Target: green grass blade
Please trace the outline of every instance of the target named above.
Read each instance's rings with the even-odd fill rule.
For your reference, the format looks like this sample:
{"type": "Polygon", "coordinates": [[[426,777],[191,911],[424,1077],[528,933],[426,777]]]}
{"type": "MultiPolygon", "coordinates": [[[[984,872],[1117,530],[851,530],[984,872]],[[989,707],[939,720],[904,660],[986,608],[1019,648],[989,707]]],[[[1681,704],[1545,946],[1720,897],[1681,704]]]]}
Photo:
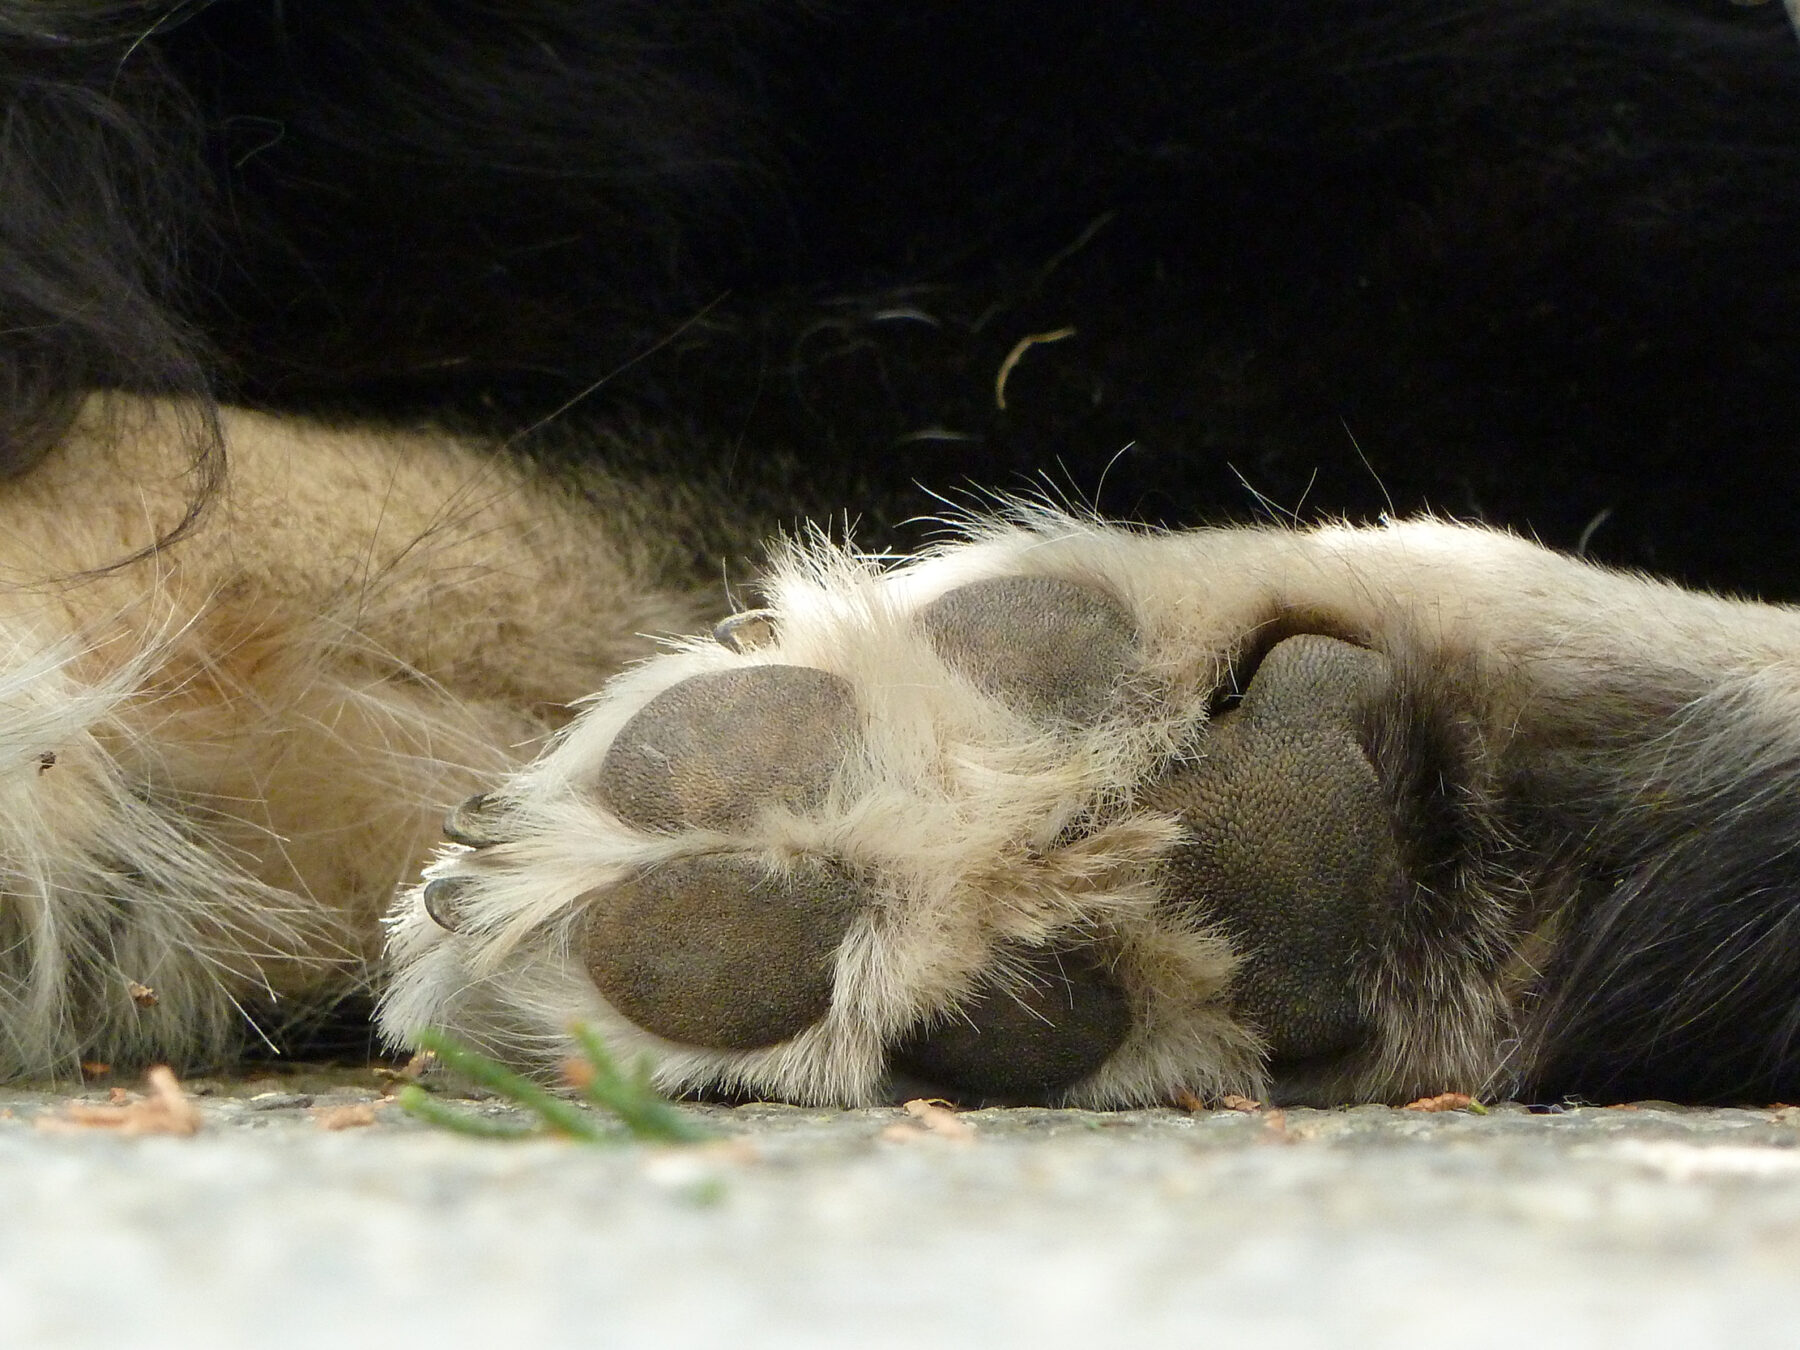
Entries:
{"type": "Polygon", "coordinates": [[[399,1092],[398,1102],[406,1113],[429,1124],[457,1133],[485,1139],[515,1140],[529,1137],[540,1132],[532,1128],[512,1122],[488,1119],[450,1106],[431,1097],[429,1093],[416,1085],[408,1085],[399,1092]]]}
{"type": "MultiPolygon", "coordinates": [[[[581,1023],[570,1029],[582,1052],[577,1064],[580,1089],[590,1103],[608,1115],[604,1117],[565,1099],[437,1029],[420,1032],[416,1043],[452,1070],[539,1117],[543,1130],[593,1143],[615,1143],[626,1137],[662,1143],[696,1143],[714,1136],[653,1088],[649,1062],[640,1062],[628,1073],[622,1071],[595,1031],[581,1023]],[[625,1128],[622,1135],[612,1118],[625,1128]]],[[[412,1085],[401,1094],[402,1107],[411,1114],[457,1132],[488,1138],[522,1138],[543,1132],[510,1123],[485,1120],[431,1099],[423,1089],[412,1085]]]]}
{"type": "Polygon", "coordinates": [[[435,1029],[427,1029],[417,1036],[419,1046],[437,1056],[444,1064],[503,1097],[536,1113],[551,1131],[593,1142],[607,1142],[613,1133],[589,1112],[555,1095],[538,1084],[505,1068],[497,1062],[435,1029]]]}
{"type": "Polygon", "coordinates": [[[621,1071],[599,1035],[588,1024],[574,1023],[570,1029],[592,1074],[580,1088],[589,1101],[617,1116],[636,1138],[657,1142],[692,1143],[710,1139],[713,1134],[655,1090],[650,1081],[650,1067],[641,1061],[629,1075],[621,1071]]]}

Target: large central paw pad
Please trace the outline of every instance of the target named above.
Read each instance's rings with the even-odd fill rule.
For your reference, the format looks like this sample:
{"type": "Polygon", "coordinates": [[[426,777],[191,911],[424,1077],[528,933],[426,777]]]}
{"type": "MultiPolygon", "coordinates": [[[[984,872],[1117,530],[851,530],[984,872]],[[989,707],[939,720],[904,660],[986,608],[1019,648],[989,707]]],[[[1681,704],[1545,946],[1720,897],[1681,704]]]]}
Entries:
{"type": "Polygon", "coordinates": [[[1234,986],[1234,1003],[1263,1033],[1278,1059],[1303,1059],[1343,1050],[1366,1036],[1364,954],[1385,913],[1400,901],[1403,879],[1387,797],[1363,746],[1368,714],[1391,694],[1392,672],[1384,657],[1323,636],[1300,636],[1275,645],[1263,661],[1239,708],[1210,724],[1200,754],[1152,785],[1144,804],[1177,812],[1188,828],[1187,838],[1170,856],[1164,887],[1171,907],[1223,926],[1244,958],[1234,986]]]}

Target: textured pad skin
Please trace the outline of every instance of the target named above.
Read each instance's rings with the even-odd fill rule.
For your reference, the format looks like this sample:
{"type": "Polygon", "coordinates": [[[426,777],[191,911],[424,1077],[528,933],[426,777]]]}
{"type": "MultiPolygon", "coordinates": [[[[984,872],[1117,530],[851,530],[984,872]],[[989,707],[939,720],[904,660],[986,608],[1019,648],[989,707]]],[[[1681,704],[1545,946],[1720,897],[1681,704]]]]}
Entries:
{"type": "Polygon", "coordinates": [[[1108,970],[1105,952],[1085,947],[1032,952],[1008,961],[1009,967],[1025,970],[1025,981],[1001,985],[990,978],[983,983],[952,1019],[913,1036],[895,1050],[895,1067],[944,1087],[991,1098],[1031,1101],[1047,1100],[1099,1068],[1124,1040],[1132,1019],[1125,994],[1108,970]]]}
{"type": "Polygon", "coordinates": [[[1307,635],[1286,639],[1268,652],[1238,708],[1220,716],[1209,727],[1197,758],[1152,786],[1144,805],[1179,813],[1191,836],[1171,854],[1163,887],[1169,903],[1226,931],[1244,958],[1232,987],[1237,1010],[1263,1032],[1277,1061],[1303,1059],[1347,1049],[1366,1033],[1360,972],[1381,917],[1400,901],[1404,884],[1389,804],[1362,744],[1362,725],[1392,684],[1391,666],[1376,653],[1325,636],[1307,635]]]}
{"type": "Polygon", "coordinates": [[[697,675],[658,694],[622,728],[602,761],[598,786],[603,802],[621,819],[646,830],[673,831],[685,828],[728,830],[746,827],[772,805],[799,810],[818,802],[856,732],[857,712],[848,684],[827,672],[790,665],[763,665],[697,675]]]}
{"type": "Polygon", "coordinates": [[[673,860],[620,886],[594,895],[576,945],[595,985],[615,1008],[639,1025],[668,1040],[720,1049],[752,1049],[784,1040],[806,1029],[824,1015],[830,1003],[835,952],[867,898],[853,880],[830,864],[804,858],[776,873],[755,860],[737,856],[705,855],[673,860]]]}
{"type": "Polygon", "coordinates": [[[1007,577],[978,581],[951,590],[920,610],[918,620],[941,658],[979,688],[1025,713],[1081,725],[1100,718],[1139,641],[1132,617],[1116,599],[1093,587],[1051,577],[1007,577]]]}

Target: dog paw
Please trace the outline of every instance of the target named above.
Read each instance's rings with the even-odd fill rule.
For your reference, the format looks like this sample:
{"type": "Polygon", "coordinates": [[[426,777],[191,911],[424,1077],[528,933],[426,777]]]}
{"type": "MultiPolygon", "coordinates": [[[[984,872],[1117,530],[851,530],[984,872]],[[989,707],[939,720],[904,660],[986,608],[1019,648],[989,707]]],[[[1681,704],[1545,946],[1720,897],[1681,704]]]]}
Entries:
{"type": "Polygon", "coordinates": [[[622,1050],[648,1054],[662,1088],[847,1103],[881,1100],[896,1077],[968,1099],[1116,1105],[1269,1090],[1271,1076],[1380,1094],[1453,1073],[1429,1062],[1393,1073],[1395,1021],[1380,1005],[1421,865],[1405,827],[1421,770],[1397,750],[1409,698],[1394,660],[1367,637],[1296,620],[1259,585],[1197,580],[1180,542],[1069,525],[1058,531],[1001,528],[889,571],[843,552],[794,552],[773,574],[766,605],[615,680],[538,763],[450,813],[445,849],[394,912],[385,1029],[398,1039],[440,1024],[518,1062],[553,1062],[572,1019],[592,1022],[622,1050]]]}

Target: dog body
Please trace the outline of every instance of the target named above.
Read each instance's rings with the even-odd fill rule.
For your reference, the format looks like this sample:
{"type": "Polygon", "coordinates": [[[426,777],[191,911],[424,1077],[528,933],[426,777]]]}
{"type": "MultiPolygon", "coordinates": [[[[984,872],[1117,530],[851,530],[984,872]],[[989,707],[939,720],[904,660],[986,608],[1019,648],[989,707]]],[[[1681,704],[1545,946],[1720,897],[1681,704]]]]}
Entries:
{"type": "MultiPolygon", "coordinates": [[[[1395,214],[1355,237],[1337,299],[1305,254],[1255,261],[1257,232],[1225,229],[1244,203],[1289,220],[1256,147],[1291,152],[1283,114],[1188,88],[1181,61],[1146,67],[1182,86],[1064,128],[1036,106],[1043,160],[1001,182],[1008,232],[989,271],[903,284],[894,257],[929,235],[848,226],[811,174],[753,189],[791,151],[771,110],[845,97],[830,79],[795,92],[823,47],[859,70],[850,20],[707,8],[706,38],[662,46],[658,17],[629,5],[461,21],[477,4],[359,12],[337,29],[220,3],[145,28],[120,11],[9,13],[7,434],[18,474],[0,486],[6,895],[0,904],[0,1075],[65,1074],[80,1060],[216,1063],[378,990],[396,1044],[443,1025],[527,1066],[562,1054],[567,1022],[581,1016],[652,1057],[664,1086],[817,1100],[878,1100],[895,1073],[981,1099],[1148,1103],[1182,1090],[1302,1101],[1400,1099],[1445,1090],[1720,1099],[1791,1097],[1799,1088],[1795,836],[1800,618],[1595,566],[1487,528],[1407,522],[1174,532],[1101,526],[1085,515],[1014,506],[896,567],[829,540],[779,548],[757,613],[720,620],[758,537],[781,521],[868,501],[871,533],[908,542],[900,480],[979,460],[1002,476],[1051,428],[1123,443],[1143,396],[1119,393],[1118,372],[1211,390],[1200,428],[1164,426],[1130,490],[1204,509],[1228,422],[1282,434],[1265,410],[1289,387],[1286,372],[1334,351],[1381,389],[1384,424],[1433,379],[1431,331],[1492,321],[1458,353],[1463,380],[1416,406],[1436,428],[1515,342],[1566,368],[1507,403],[1504,433],[1601,383],[1605,408],[1535,447],[1544,493],[1568,495],[1560,453],[1597,453],[1623,427],[1677,434],[1664,366],[1712,361],[1695,397],[1742,378],[1769,392],[1722,489],[1790,445],[1782,275],[1736,290],[1791,213],[1795,150],[1760,104],[1699,176],[1687,158],[1627,192],[1604,160],[1594,199],[1679,213],[1676,188],[1730,210],[1703,213],[1692,253],[1667,221],[1600,213],[1646,251],[1579,323],[1579,211],[1541,224],[1515,280],[1554,260],[1539,311],[1483,296],[1410,310],[1458,250],[1491,259],[1511,215],[1554,200],[1559,158],[1463,106],[1439,134],[1417,110],[1328,122],[1319,161],[1396,176],[1374,196],[1395,214]],[[1728,348],[1679,323],[1615,369],[1620,315],[1655,315],[1629,283],[1674,257],[1729,302],[1728,348]],[[1118,371],[1091,353],[1123,339],[1131,269],[1184,304],[1252,275],[1295,282],[1261,306],[1144,314],[1118,371]],[[1066,158],[1091,137],[1133,167],[1041,215],[1026,189],[1087,171],[1066,158]],[[797,263],[733,202],[832,221],[797,263]],[[579,87],[588,123],[552,127],[545,81],[579,87]],[[1346,297],[1372,274],[1398,307],[1371,320],[1346,297]],[[1193,239],[1133,202],[1187,202],[1193,239]],[[888,417],[880,457],[845,452],[888,417]],[[754,302],[708,292],[753,277],[754,302]]],[[[1521,51],[1530,34],[1679,32],[1603,6],[1489,16],[1448,56],[1393,29],[1306,27],[1315,43],[1296,89],[1410,52],[1418,71],[1458,70],[1498,23],[1521,51]]],[[[1678,63],[1688,73],[1775,71],[1762,16],[1712,19],[1678,63]]],[[[1270,36],[1216,20],[1211,68],[1274,68],[1270,36]]],[[[1620,489],[1633,540],[1648,538],[1662,502],[1620,489]]],[[[1083,25],[1045,19],[1059,57],[1079,64],[1083,25]]],[[[1472,495],[1488,471],[1478,445],[1454,481],[1472,495]]],[[[1117,50],[1141,54],[1169,35],[1120,29],[1117,50]]],[[[1722,447],[1738,412],[1708,414],[1708,445],[1722,447]]]]}

